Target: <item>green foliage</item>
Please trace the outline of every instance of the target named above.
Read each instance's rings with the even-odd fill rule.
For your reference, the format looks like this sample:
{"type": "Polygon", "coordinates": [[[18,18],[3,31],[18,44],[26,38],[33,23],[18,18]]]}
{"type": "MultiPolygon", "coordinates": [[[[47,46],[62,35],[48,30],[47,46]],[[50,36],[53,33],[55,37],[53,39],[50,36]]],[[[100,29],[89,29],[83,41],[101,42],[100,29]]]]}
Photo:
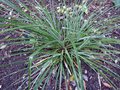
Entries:
{"type": "Polygon", "coordinates": [[[114,3],[116,7],[120,7],[120,0],[113,0],[113,4],[114,3]]]}
{"type": "MultiPolygon", "coordinates": [[[[48,10],[44,5],[44,7],[40,5],[40,3],[35,0],[37,4],[31,4],[36,11],[35,12],[30,9],[23,3],[18,0],[17,1],[18,5],[15,4],[9,0],[1,0],[4,4],[8,5],[10,8],[14,9],[14,14],[19,14],[19,17],[15,17],[10,19],[8,19],[9,16],[4,18],[0,18],[1,23],[3,23],[0,27],[8,28],[1,31],[0,30],[0,34],[11,32],[11,33],[15,32],[19,30],[23,31],[26,36],[27,34],[27,37],[22,37],[22,36],[17,38],[5,39],[6,41],[10,41],[14,45],[21,44],[28,45],[32,45],[32,47],[31,48],[27,48],[24,50],[28,49],[29,53],[32,53],[27,57],[29,58],[26,62],[27,65],[28,63],[28,72],[26,78],[25,76],[26,81],[22,83],[20,87],[25,84],[24,83],[28,81],[29,82],[25,89],[30,90],[34,89],[35,90],[39,89],[37,88],[42,86],[42,90],[45,90],[46,85],[49,84],[50,79],[53,75],[55,79],[55,89],[57,90],[61,90],[62,83],[63,79],[66,83],[66,90],[68,90],[68,86],[67,82],[70,78],[71,74],[73,76],[76,83],[78,90],[84,90],[83,80],[82,63],[83,62],[87,64],[90,67],[96,72],[97,72],[117,90],[117,86],[110,80],[109,75],[116,79],[120,80],[120,75],[119,75],[110,68],[104,65],[105,64],[106,64],[111,67],[115,67],[119,69],[120,69],[120,65],[114,62],[120,57],[114,58],[113,56],[120,54],[119,49],[116,48],[112,45],[116,44],[120,44],[120,40],[116,39],[113,37],[107,37],[107,34],[110,33],[114,29],[120,28],[119,26],[115,26],[118,21],[119,17],[117,16],[106,18],[100,19],[101,17],[105,12],[110,10],[106,9],[102,12],[100,12],[101,10],[102,9],[92,12],[86,20],[84,18],[85,13],[81,10],[76,14],[73,14],[70,18],[69,16],[63,17],[65,18],[61,20],[57,19],[60,18],[57,12],[48,10]],[[26,8],[28,12],[25,12],[22,8],[21,10],[20,5],[25,8],[26,8]],[[19,40],[21,41],[17,42],[15,42],[19,40]],[[97,22],[95,21],[98,20],[97,22]]],[[[86,7],[87,7],[85,3],[84,6],[84,11],[86,7]]],[[[18,54],[27,53],[25,52],[20,52],[22,53],[18,53],[18,54]]],[[[74,9],[73,8],[73,13],[74,13],[74,9]]]]}

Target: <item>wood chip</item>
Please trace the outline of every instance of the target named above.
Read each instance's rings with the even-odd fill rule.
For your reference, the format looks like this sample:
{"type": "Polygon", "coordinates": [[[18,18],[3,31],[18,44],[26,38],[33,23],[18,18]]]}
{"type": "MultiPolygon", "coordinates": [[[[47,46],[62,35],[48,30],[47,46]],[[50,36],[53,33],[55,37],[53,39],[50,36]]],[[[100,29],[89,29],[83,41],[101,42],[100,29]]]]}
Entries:
{"type": "Polygon", "coordinates": [[[86,82],[84,80],[84,90],[88,89],[86,87],[86,82]]]}
{"type": "Polygon", "coordinates": [[[106,87],[111,88],[113,87],[109,84],[105,82],[103,82],[103,85],[106,87]]]}

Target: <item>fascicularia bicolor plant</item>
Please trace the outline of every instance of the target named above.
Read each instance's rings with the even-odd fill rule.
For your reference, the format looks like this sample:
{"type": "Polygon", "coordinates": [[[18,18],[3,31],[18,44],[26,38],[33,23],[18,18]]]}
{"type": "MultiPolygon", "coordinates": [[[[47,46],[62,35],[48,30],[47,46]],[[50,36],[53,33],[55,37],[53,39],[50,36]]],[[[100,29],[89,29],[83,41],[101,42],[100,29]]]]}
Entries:
{"type": "MultiPolygon", "coordinates": [[[[41,87],[42,90],[46,90],[45,89],[48,83],[49,84],[51,77],[54,77],[55,82],[54,83],[53,90],[61,90],[64,80],[64,86],[66,90],[69,89],[68,85],[68,81],[72,75],[76,84],[78,90],[84,90],[84,85],[82,73],[82,69],[81,62],[85,63],[91,68],[95,71],[99,73],[115,90],[118,87],[109,79],[109,75],[116,79],[120,80],[120,75],[118,74],[108,67],[103,64],[120,69],[120,65],[116,61],[120,59],[116,55],[120,54],[120,49],[115,48],[113,44],[120,44],[120,40],[113,37],[108,37],[108,34],[112,32],[112,30],[120,28],[117,24],[120,18],[120,16],[110,16],[109,18],[105,18],[101,19],[101,16],[105,13],[110,10],[110,8],[104,10],[100,9],[90,13],[85,20],[85,13],[83,10],[82,6],[88,5],[84,2],[81,6],[82,10],[76,13],[76,8],[73,7],[71,16],[68,14],[65,15],[63,19],[58,19],[61,17],[56,11],[56,9],[50,10],[45,7],[47,6],[43,6],[36,0],[35,3],[28,3],[32,6],[29,8],[23,3],[18,0],[16,0],[16,4],[9,0],[0,0],[2,2],[1,9],[6,9],[7,11],[12,10],[12,16],[4,16],[0,18],[0,26],[4,30],[0,31],[0,35],[10,32],[10,33],[17,32],[22,33],[21,37],[4,39],[6,41],[12,42],[12,45],[24,44],[25,45],[31,45],[31,48],[22,49],[20,53],[15,52],[17,54],[28,53],[29,51],[28,60],[24,62],[28,65],[27,69],[28,71],[25,76],[23,81],[20,80],[21,84],[18,89],[22,88],[22,90],[26,89],[32,90],[32,89],[36,90],[41,87]],[[27,84],[24,88],[23,86],[27,81],[27,84]]],[[[1,45],[2,49],[6,47],[5,45],[1,45]]],[[[113,8],[115,7],[110,7],[113,8]]]]}

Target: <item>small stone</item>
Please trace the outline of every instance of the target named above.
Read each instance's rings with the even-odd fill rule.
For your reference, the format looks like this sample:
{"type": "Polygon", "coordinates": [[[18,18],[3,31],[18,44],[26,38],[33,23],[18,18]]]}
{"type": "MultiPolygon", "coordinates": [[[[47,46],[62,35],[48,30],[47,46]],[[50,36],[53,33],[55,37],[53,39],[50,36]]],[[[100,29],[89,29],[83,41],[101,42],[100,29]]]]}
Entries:
{"type": "Polygon", "coordinates": [[[84,20],[84,22],[88,22],[88,20],[84,20]]]}
{"type": "Polygon", "coordinates": [[[76,86],[75,89],[76,90],[78,90],[76,86]]]}
{"type": "Polygon", "coordinates": [[[85,70],[84,73],[87,74],[87,70],[85,70]]]}
{"type": "Polygon", "coordinates": [[[61,7],[57,7],[58,11],[60,8],[61,7]]]}
{"type": "Polygon", "coordinates": [[[93,21],[96,23],[98,21],[93,21]]]}
{"type": "Polygon", "coordinates": [[[90,76],[90,79],[92,79],[92,76],[90,76]]]}
{"type": "Polygon", "coordinates": [[[28,54],[23,54],[26,56],[28,54]]]}
{"type": "Polygon", "coordinates": [[[2,87],[2,85],[0,85],[0,90],[2,87]]]}
{"type": "Polygon", "coordinates": [[[2,49],[6,48],[7,45],[4,44],[0,46],[0,49],[2,49]]]}
{"type": "Polygon", "coordinates": [[[84,80],[87,81],[88,81],[88,79],[87,75],[83,75],[84,80]]]}
{"type": "Polygon", "coordinates": [[[62,29],[66,29],[66,27],[62,27],[62,29]]]}
{"type": "Polygon", "coordinates": [[[25,9],[24,8],[24,12],[27,12],[29,10],[25,9]]]}
{"type": "Polygon", "coordinates": [[[115,63],[118,63],[118,60],[115,60],[115,63]]]}
{"type": "Polygon", "coordinates": [[[63,6],[63,9],[66,9],[66,6],[63,6]]]}
{"type": "Polygon", "coordinates": [[[114,38],[117,39],[117,37],[114,38]]]}

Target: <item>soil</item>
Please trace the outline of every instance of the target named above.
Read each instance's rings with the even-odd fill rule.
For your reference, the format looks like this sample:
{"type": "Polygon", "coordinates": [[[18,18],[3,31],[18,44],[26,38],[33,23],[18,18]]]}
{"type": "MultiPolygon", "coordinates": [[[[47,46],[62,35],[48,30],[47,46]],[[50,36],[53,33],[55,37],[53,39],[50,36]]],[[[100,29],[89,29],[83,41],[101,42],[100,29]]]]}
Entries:
{"type": "MultiPolygon", "coordinates": [[[[8,46],[5,47],[7,48],[1,49],[0,50],[0,90],[23,90],[22,88],[16,89],[22,84],[20,83],[25,81],[25,79],[24,78],[27,72],[27,66],[25,62],[29,53],[25,53],[18,55],[11,56],[11,52],[12,53],[16,54],[15,53],[14,51],[19,50],[25,48],[29,48],[32,46],[28,45],[27,46],[20,44],[22,45],[13,45],[9,42],[3,41],[4,38],[8,38],[9,37],[14,38],[22,36],[20,34],[16,32],[17,33],[8,33],[0,35],[0,44],[6,44],[6,42],[8,46]],[[4,68],[3,65],[6,65],[4,68]],[[17,63],[14,63],[15,62],[17,63]]],[[[110,87],[108,83],[101,77],[101,85],[100,85],[98,77],[99,77],[99,74],[98,74],[90,68],[85,64],[83,63],[84,80],[85,82],[86,90],[115,90],[111,87],[110,87]]],[[[92,5],[91,4],[89,11],[90,9],[90,13],[91,12],[96,8],[100,6],[101,7],[108,8],[114,5],[111,0],[105,0],[105,2],[99,2],[100,0],[95,0],[92,5]]],[[[105,18],[110,16],[114,14],[116,15],[120,15],[120,8],[118,9],[113,9],[109,12],[107,12],[101,17],[105,18]]],[[[48,6],[49,6],[53,3],[55,4],[55,8],[58,4],[61,4],[60,0],[44,0],[44,3],[48,6]]],[[[115,30],[114,29],[112,33],[109,34],[109,37],[116,37],[116,38],[120,39],[120,29],[115,30]]],[[[50,83],[46,86],[46,90],[55,90],[53,89],[55,81],[53,77],[51,77],[50,83]]],[[[120,88],[120,82],[116,80],[113,78],[110,79],[120,88]]],[[[1,17],[8,14],[10,13],[4,10],[0,13],[0,15],[1,17]]],[[[110,67],[115,71],[120,75],[120,70],[110,67]]],[[[68,1],[67,3],[69,4],[75,0],[66,0],[68,1]]],[[[119,45],[115,45],[116,48],[120,49],[120,47],[119,45]]],[[[72,86],[74,89],[71,90],[75,90],[75,88],[72,83],[71,87],[72,86]]],[[[60,90],[64,90],[64,81],[63,84],[63,88],[60,90]]],[[[23,87],[27,84],[25,83],[24,83],[23,87]]],[[[35,0],[30,0],[30,2],[34,1],[35,0]]],[[[22,1],[26,3],[24,0],[20,0],[22,1]]],[[[0,28],[1,31],[4,28],[0,28]]],[[[90,0],[89,3],[92,1],[93,0],[90,0]]],[[[120,57],[120,55],[117,56],[120,57]]],[[[118,90],[120,90],[119,88],[118,90]]],[[[102,1],[104,0],[101,0],[102,1]]],[[[119,24],[120,26],[120,23],[119,24]]]]}

